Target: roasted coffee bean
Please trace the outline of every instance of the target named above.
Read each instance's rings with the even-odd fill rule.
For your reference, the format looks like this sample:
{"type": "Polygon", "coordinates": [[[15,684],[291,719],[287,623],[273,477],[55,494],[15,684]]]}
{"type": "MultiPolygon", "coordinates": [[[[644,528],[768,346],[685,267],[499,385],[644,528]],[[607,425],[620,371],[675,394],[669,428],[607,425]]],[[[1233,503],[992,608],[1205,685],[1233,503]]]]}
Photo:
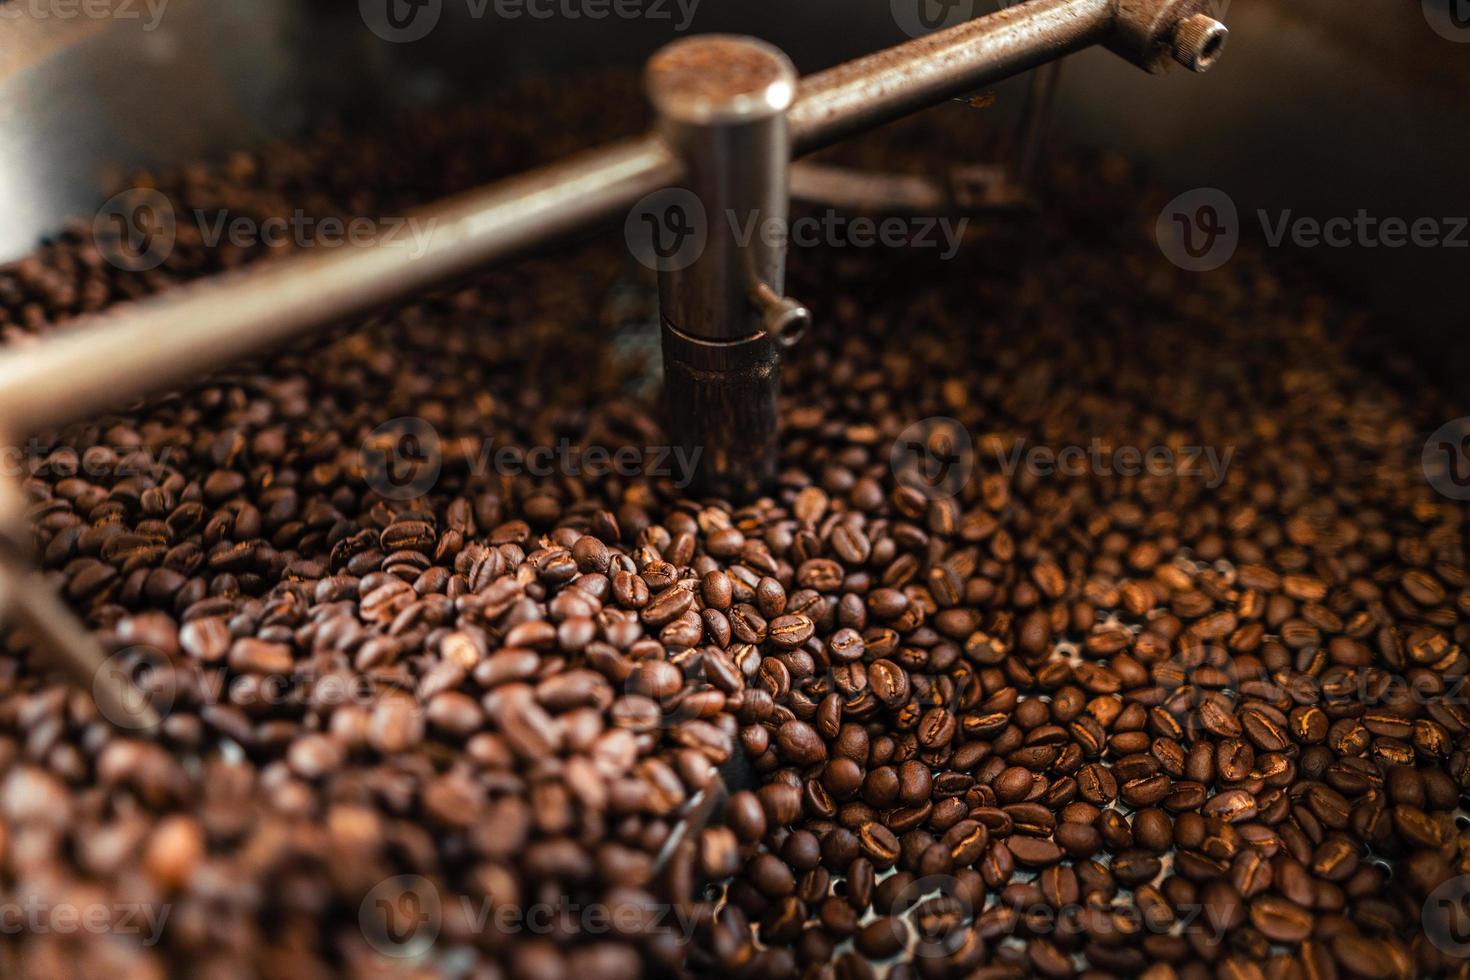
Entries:
{"type": "Polygon", "coordinates": [[[1173,828],[1165,811],[1157,809],[1147,809],[1138,812],[1134,817],[1132,827],[1135,842],[1140,846],[1157,853],[1162,853],[1172,845],[1174,837],[1173,828]]]}
{"type": "Polygon", "coordinates": [[[822,739],[810,725],[798,720],[790,720],[779,727],[777,734],[777,743],[782,755],[796,765],[805,766],[823,761],[827,755],[827,749],[822,739]]]}
{"type": "Polygon", "coordinates": [[[903,948],[907,934],[904,925],[896,918],[885,916],[877,919],[860,928],[854,936],[854,946],[857,951],[872,960],[885,960],[895,955],[903,948]]]}
{"type": "Polygon", "coordinates": [[[771,898],[780,898],[793,894],[795,890],[795,879],[791,869],[773,854],[765,853],[759,855],[751,862],[748,877],[760,892],[771,898]]]}
{"type": "Polygon", "coordinates": [[[1262,895],[1250,903],[1250,922],[1267,938],[1280,943],[1296,943],[1306,939],[1311,934],[1313,922],[1310,913],[1299,905],[1289,900],[1269,895],[1262,895]]]}
{"type": "Polygon", "coordinates": [[[898,799],[907,805],[917,805],[927,801],[935,790],[934,781],[928,766],[916,759],[910,759],[903,762],[898,768],[898,799]]]}
{"type": "Polygon", "coordinates": [[[1003,803],[1011,803],[1021,800],[1030,792],[1032,784],[1032,773],[1024,768],[1014,766],[1005,769],[997,777],[992,787],[998,800],[1003,803]]]}
{"type": "Polygon", "coordinates": [[[947,848],[950,861],[956,867],[966,867],[974,864],[985,851],[989,844],[990,834],[984,825],[972,820],[961,820],[946,831],[940,843],[947,848]]]}
{"type": "Polygon", "coordinates": [[[810,619],[803,615],[793,615],[779,616],[769,624],[768,634],[772,643],[778,647],[787,649],[799,647],[812,637],[815,630],[814,625],[810,619]]]}
{"type": "MultiPolygon", "coordinates": [[[[898,253],[793,255],[822,304],[824,338],[784,359],[779,477],[763,496],[723,500],[647,472],[476,472],[468,455],[490,434],[523,463],[539,445],[651,441],[662,429],[650,397],[623,384],[640,370],[599,330],[624,261],[596,242],[376,311],[316,346],[241,366],[46,436],[60,444],[20,479],[38,563],[122,670],[167,716],[147,740],[114,730],[82,691],[60,686],[22,631],[9,637],[0,697],[0,853],[15,880],[59,883],[96,905],[142,885],[177,909],[155,944],[105,963],[39,933],[16,937],[11,973],[134,975],[369,972],[379,938],[357,913],[376,897],[399,925],[427,913],[464,976],[812,975],[889,976],[1440,976],[1457,968],[1423,935],[1425,898],[1459,872],[1455,815],[1470,780],[1470,714],[1458,703],[1470,602],[1460,507],[1423,482],[1414,435],[1455,414],[1399,350],[1375,354],[1361,315],[1242,247],[1219,278],[1184,284],[1135,233],[1140,185],[1121,164],[1064,157],[1046,172],[1047,214],[935,268],[898,253]],[[971,433],[932,432],[932,458],[1005,456],[1014,445],[1193,446],[1230,467],[1208,482],[1186,472],[975,472],[942,494],[903,468],[912,423],[943,416],[971,433]],[[561,916],[541,934],[476,929],[462,909],[486,896],[509,908],[561,897],[616,913],[612,933],[561,916]],[[1049,260],[1002,269],[975,256],[1019,253],[1036,236],[1049,260]],[[649,920],[653,907],[689,911],[682,937],[649,920]]],[[[310,143],[138,179],[188,215],[286,206],[384,215],[556,156],[602,129],[632,131],[639,101],[602,84],[578,87],[580,104],[537,87],[528,112],[442,111],[361,139],[334,126],[310,143]]],[[[76,316],[267,258],[274,248],[206,244],[185,227],[157,269],[132,274],[106,259],[116,242],[69,228],[0,271],[0,334],[16,349],[76,316]]],[[[928,147],[983,151],[952,131],[873,154],[900,172],[928,147]]]]}
{"type": "Polygon", "coordinates": [[[732,795],[726,806],[725,820],[743,842],[753,842],[764,836],[767,827],[766,814],[755,794],[748,791],[741,791],[732,795]]]}
{"type": "Polygon", "coordinates": [[[898,858],[900,851],[899,841],[889,829],[876,821],[869,821],[859,828],[857,833],[859,845],[864,853],[879,867],[890,867],[898,858]]]}
{"type": "Polygon", "coordinates": [[[284,644],[267,642],[247,637],[236,641],[230,648],[229,663],[232,669],[245,673],[284,675],[290,673],[294,666],[294,659],[290,647],[284,644]]]}
{"type": "Polygon", "coordinates": [[[1025,867],[1040,868],[1055,864],[1062,856],[1061,850],[1055,843],[1044,839],[1018,835],[1006,839],[1005,847],[1014,857],[1017,863],[1025,867]]]}
{"type": "Polygon", "coordinates": [[[869,665],[867,673],[868,685],[881,703],[889,707],[895,707],[907,701],[909,694],[909,678],[903,669],[886,660],[879,659],[869,665]]]}
{"type": "Polygon", "coordinates": [[[1249,792],[1243,789],[1234,789],[1219,793],[1205,802],[1202,811],[1206,816],[1218,817],[1227,821],[1236,822],[1252,819],[1257,814],[1257,802],[1249,792]]]}

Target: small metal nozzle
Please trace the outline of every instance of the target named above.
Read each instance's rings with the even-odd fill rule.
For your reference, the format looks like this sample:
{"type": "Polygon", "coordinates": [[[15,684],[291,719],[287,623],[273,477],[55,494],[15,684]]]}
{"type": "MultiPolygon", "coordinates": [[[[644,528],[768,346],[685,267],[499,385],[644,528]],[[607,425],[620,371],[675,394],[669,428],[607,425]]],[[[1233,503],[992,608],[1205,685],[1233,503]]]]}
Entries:
{"type": "Polygon", "coordinates": [[[812,314],[809,308],[795,299],[780,296],[766,284],[762,283],[755,290],[755,300],[762,313],[762,323],[765,333],[784,349],[789,349],[800,341],[812,323],[812,314]]]}
{"type": "Polygon", "coordinates": [[[1172,55],[1177,62],[1193,72],[1202,73],[1208,71],[1218,59],[1223,50],[1229,33],[1227,26],[1206,14],[1196,14],[1182,20],[1176,27],[1172,43],[1172,55]]]}

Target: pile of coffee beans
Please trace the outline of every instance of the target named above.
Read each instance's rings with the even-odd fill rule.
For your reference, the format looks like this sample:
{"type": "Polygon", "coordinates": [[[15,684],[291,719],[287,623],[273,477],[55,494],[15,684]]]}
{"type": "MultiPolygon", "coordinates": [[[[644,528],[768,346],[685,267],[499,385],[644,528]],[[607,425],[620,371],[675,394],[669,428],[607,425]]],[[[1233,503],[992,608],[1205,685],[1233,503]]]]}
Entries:
{"type": "MultiPolygon", "coordinates": [[[[1248,246],[1218,273],[1173,268],[1149,237],[1160,198],[1116,158],[1053,160],[1038,217],[973,223],[960,253],[833,244],[792,254],[790,289],[820,315],[785,367],[780,487],[754,502],[694,498],[659,470],[660,408],[648,392],[649,278],[614,233],[420,297],[311,342],[36,440],[24,455],[38,563],[165,718],[156,732],[119,728],[11,630],[0,665],[0,974],[21,977],[452,977],[527,980],[647,976],[1308,978],[1470,976],[1462,908],[1470,889],[1470,711],[1464,506],[1437,494],[1419,465],[1424,436],[1454,414],[1375,338],[1384,328],[1248,246]],[[634,450],[644,471],[530,466],[538,448],[634,450]]],[[[339,131],[167,175],[139,177],[183,215],[387,215],[640,126],[630,85],[602,80],[564,91],[532,86],[487,107],[390,121],[368,136],[339,131]]],[[[170,256],[146,273],[117,268],[87,221],[0,273],[0,327],[8,344],[28,344],[77,315],[246,262],[271,260],[274,248],[208,244],[181,216],[170,256]]],[[[850,161],[894,169],[995,154],[957,104],[843,149],[850,161]]]]}

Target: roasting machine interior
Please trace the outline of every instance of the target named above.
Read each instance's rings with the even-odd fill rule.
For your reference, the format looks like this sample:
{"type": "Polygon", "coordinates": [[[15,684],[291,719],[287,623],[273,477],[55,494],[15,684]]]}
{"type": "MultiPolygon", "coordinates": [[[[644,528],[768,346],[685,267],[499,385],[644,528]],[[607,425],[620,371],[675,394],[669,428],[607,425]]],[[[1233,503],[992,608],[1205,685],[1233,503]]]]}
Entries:
{"type": "MultiPolygon", "coordinates": [[[[1372,213],[1444,217],[1466,213],[1464,183],[1453,176],[1470,150],[1465,62],[1470,28],[1429,1],[1411,17],[1387,4],[1194,0],[1023,0],[1013,3],[670,3],[667,17],[508,16],[445,0],[225,4],[214,0],[78,3],[15,0],[0,6],[0,160],[4,166],[0,260],[17,260],[83,213],[108,260],[147,273],[175,218],[150,187],[128,186],[128,174],[204,160],[299,133],[327,116],[358,122],[489,92],[519,76],[562,78],[586,63],[639,66],[652,128],[419,208],[409,217],[427,231],[412,251],[377,240],[282,255],[106,309],[0,350],[0,441],[12,446],[200,379],[431,288],[592,235],[624,235],[639,264],[656,271],[656,316],[627,342],[657,345],[651,376],[672,447],[694,463],[689,493],[746,505],[776,490],[783,428],[778,403],[782,359],[828,311],[788,289],[786,237],[741,231],[788,224],[795,205],[887,215],[940,212],[979,222],[1030,221],[1048,207],[1032,185],[1049,147],[1099,147],[1143,165],[1180,193],[1226,186],[1247,238],[1256,211],[1293,204],[1302,216],[1372,213]],[[899,174],[808,156],[926,109],[957,101],[972,106],[962,123],[1007,131],[1002,159],[931,160],[926,174],[899,174]]],[[[120,730],[147,735],[160,727],[155,695],[122,669],[34,562],[31,504],[16,473],[0,482],[0,611],[120,730]]],[[[1453,396],[1465,394],[1466,254],[1451,247],[1386,249],[1302,249],[1301,260],[1375,310],[1396,312],[1403,329],[1393,341],[1453,396]]],[[[737,757],[717,785],[687,802],[685,821],[661,849],[659,870],[690,855],[699,830],[752,775],[737,757]]],[[[1188,215],[1202,217],[1216,199],[1202,198],[1188,215]]]]}
{"type": "MultiPolygon", "coordinates": [[[[31,435],[208,372],[249,354],[453,276],[510,257],[634,207],[632,222],[646,221],[648,260],[658,268],[665,419],[674,447],[703,456],[692,484],[699,492],[745,501],[771,489],[776,478],[780,350],[798,342],[814,314],[785,293],[785,243],[770,235],[742,236],[733,215],[763,225],[788,221],[791,159],[868,128],[1099,44],[1151,74],[1176,66],[1206,73],[1223,54],[1229,30],[1198,0],[1033,0],[926,35],[802,79],[785,53],[753,36],[700,34],[668,44],[647,62],[647,88],[658,122],[653,132],[433,205],[421,212],[430,239],[416,255],[379,243],[311,255],[202,282],[185,293],[150,299],[78,324],[37,346],[9,352],[0,364],[0,417],[14,436],[31,435]]],[[[7,513],[7,609],[112,713],[137,710],[139,728],[157,724],[151,705],[119,672],[105,670],[106,654],[25,565],[26,521],[22,495],[11,486],[7,513]]],[[[117,248],[144,269],[164,232],[153,208],[127,198],[117,248]]],[[[1032,100],[1041,107],[1054,74],[1042,71],[1032,100]]],[[[1035,140],[1045,122],[1044,106],[1027,116],[1035,140]]],[[[383,21],[384,33],[413,29],[411,19],[383,21]]],[[[831,181],[819,173],[807,183],[819,199],[831,181]]]]}

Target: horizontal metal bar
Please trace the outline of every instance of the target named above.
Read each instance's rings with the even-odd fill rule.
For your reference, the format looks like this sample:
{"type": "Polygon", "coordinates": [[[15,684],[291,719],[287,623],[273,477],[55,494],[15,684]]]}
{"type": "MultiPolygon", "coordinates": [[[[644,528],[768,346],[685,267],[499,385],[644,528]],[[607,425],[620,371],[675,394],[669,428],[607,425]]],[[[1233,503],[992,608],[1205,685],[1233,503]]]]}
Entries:
{"type": "Polygon", "coordinates": [[[154,729],[159,723],[159,718],[146,697],[134,687],[130,679],[112,668],[98,640],[62,601],[52,586],[41,573],[31,570],[16,555],[0,555],[0,624],[19,627],[27,631],[33,641],[52,656],[52,663],[80,688],[91,693],[105,720],[128,729],[154,729]]]}
{"type": "Polygon", "coordinates": [[[391,243],[324,248],[240,270],[79,321],[36,343],[0,352],[0,420],[7,431],[27,433],[75,421],[156,390],[199,379],[203,375],[343,317],[369,309],[544,242],[628,208],[642,196],[678,180],[682,167],[660,140],[648,137],[595,151],[437,203],[414,214],[427,237],[413,250],[391,243]]]}
{"type": "MultiPolygon", "coordinates": [[[[392,244],[348,245],[300,254],[221,276],[78,321],[35,344],[0,352],[0,423],[12,432],[32,432],[84,418],[150,392],[193,380],[233,361],[496,260],[503,259],[629,207],[644,195],[679,180],[682,165],[658,137],[650,135],[561,162],[419,210],[413,215],[429,233],[421,252],[392,244]]],[[[1107,39],[1116,24],[1118,0],[1032,0],[814,75],[803,82],[788,118],[796,156],[848,135],[1107,39]]]]}
{"type": "Polygon", "coordinates": [[[933,213],[949,208],[952,203],[947,188],[942,182],[927,175],[877,172],[808,161],[793,165],[790,171],[790,193],[793,200],[833,207],[873,211],[909,211],[921,213],[933,213]]]}
{"type": "Polygon", "coordinates": [[[1106,40],[1115,25],[1116,0],[1032,0],[852,61],[804,79],[787,117],[795,150],[801,155],[974,88],[1008,77],[1106,40]]]}

